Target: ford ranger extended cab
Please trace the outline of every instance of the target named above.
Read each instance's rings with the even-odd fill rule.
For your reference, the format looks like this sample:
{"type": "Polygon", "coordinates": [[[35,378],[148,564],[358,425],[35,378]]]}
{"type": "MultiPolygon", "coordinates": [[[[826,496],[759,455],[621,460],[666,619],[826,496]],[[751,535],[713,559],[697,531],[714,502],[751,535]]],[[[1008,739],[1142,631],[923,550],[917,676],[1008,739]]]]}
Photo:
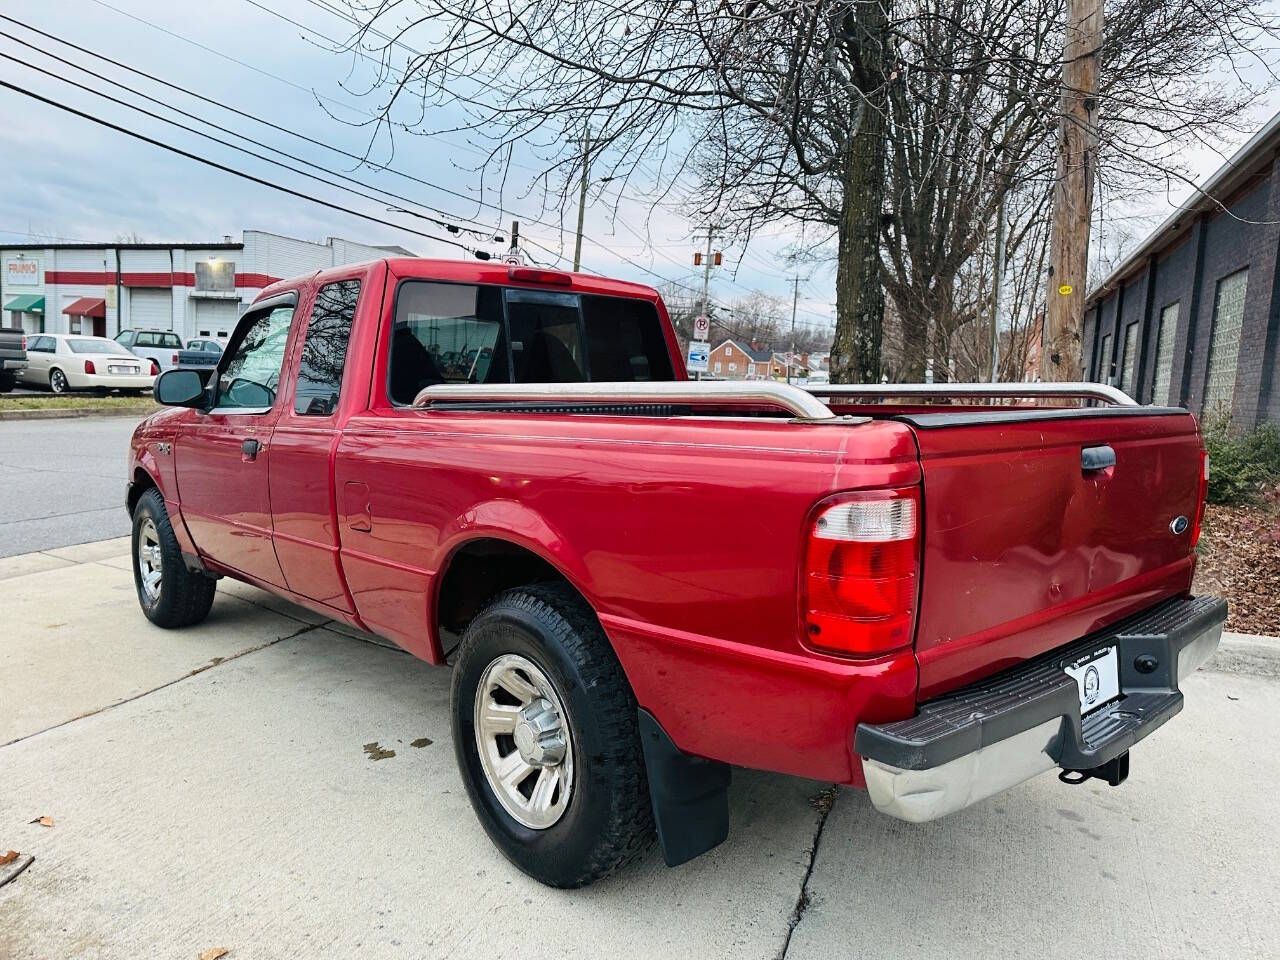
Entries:
{"type": "Polygon", "coordinates": [[[1067,782],[1126,779],[1131,748],[1181,710],[1183,683],[1217,648],[1226,612],[1222,600],[1190,595],[1208,469],[1197,423],[1184,409],[1141,406],[1101,384],[824,386],[809,392],[775,382],[688,382],[663,301],[648,287],[577,274],[489,263],[394,259],[327,271],[268,287],[244,315],[214,373],[168,370],[156,383],[157,400],[172,407],[143,421],[132,440],[129,491],[136,590],[144,615],[164,628],[196,624],[209,613],[218,577],[235,577],[386,639],[428,662],[452,663],[451,716],[455,753],[475,811],[496,846],[523,871],[556,887],[587,884],[639,856],[655,836],[669,865],[693,858],[726,838],[730,766],[739,765],[866,788],[876,809],[910,822],[936,819],[1051,769],[1067,782]]]}

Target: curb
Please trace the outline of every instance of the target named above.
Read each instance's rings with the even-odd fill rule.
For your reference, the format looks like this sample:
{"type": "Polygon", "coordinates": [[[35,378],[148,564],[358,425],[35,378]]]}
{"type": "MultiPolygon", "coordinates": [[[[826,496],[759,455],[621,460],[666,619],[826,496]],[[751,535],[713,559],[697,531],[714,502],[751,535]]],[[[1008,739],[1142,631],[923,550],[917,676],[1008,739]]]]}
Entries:
{"type": "Polygon", "coordinates": [[[1219,648],[1200,670],[1264,678],[1280,678],[1280,638],[1263,635],[1255,635],[1224,632],[1219,648]]]}
{"type": "Polygon", "coordinates": [[[91,418],[96,417],[131,417],[137,415],[147,415],[163,408],[157,405],[147,405],[135,407],[98,407],[38,408],[7,410],[0,410],[0,422],[8,421],[91,418]]]}

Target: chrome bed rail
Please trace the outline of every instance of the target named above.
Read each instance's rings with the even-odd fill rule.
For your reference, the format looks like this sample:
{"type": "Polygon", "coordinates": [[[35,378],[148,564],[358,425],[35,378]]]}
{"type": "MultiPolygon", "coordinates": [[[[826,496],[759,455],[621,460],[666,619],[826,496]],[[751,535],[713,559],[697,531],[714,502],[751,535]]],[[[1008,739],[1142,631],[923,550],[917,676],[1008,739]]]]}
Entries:
{"type": "Polygon", "coordinates": [[[954,398],[1061,398],[1099,401],[1116,406],[1138,406],[1137,402],[1117,388],[1105,384],[1084,382],[984,383],[949,382],[939,383],[810,385],[803,388],[817,397],[840,398],[868,398],[872,399],[901,398],[941,399],[954,398]]]}
{"type": "Polygon", "coordinates": [[[719,406],[738,403],[775,408],[798,419],[819,421],[837,419],[837,415],[813,394],[798,387],[772,381],[674,381],[670,382],[608,382],[521,384],[439,384],[426,387],[415,396],[413,407],[421,407],[497,403],[515,406],[664,404],[719,406]]]}

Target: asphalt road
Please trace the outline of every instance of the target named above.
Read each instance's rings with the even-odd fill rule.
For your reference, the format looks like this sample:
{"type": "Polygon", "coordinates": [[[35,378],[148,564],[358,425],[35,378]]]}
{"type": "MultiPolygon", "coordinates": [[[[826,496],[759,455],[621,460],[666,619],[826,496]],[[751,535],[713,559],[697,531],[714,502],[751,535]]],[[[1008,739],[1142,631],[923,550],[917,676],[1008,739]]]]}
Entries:
{"type": "Polygon", "coordinates": [[[1094,781],[1070,788],[1047,774],[936,823],[912,826],[877,815],[861,792],[776,775],[734,770],[729,841],[687,865],[668,870],[656,854],[585,891],[552,891],[522,876],[495,851],[473,815],[456,771],[449,734],[449,672],[371,643],[249,587],[222,580],[210,619],[194,629],[166,632],[150,626],[137,610],[125,540],[0,559],[0,605],[10,626],[0,643],[0,846],[35,859],[9,884],[0,865],[0,955],[3,959],[186,957],[220,946],[237,958],[633,958],[1014,958],[1265,958],[1280,944],[1280,831],[1274,829],[1280,754],[1269,745],[1280,722],[1280,650],[1275,641],[1237,640],[1185,684],[1185,710],[1134,750],[1131,779],[1118,789],[1094,781]],[[395,752],[375,762],[364,745],[395,752]]]}
{"type": "Polygon", "coordinates": [[[122,536],[130,530],[123,504],[128,442],[139,416],[126,417],[11,421],[0,422],[0,529],[0,557],[122,536]]]}

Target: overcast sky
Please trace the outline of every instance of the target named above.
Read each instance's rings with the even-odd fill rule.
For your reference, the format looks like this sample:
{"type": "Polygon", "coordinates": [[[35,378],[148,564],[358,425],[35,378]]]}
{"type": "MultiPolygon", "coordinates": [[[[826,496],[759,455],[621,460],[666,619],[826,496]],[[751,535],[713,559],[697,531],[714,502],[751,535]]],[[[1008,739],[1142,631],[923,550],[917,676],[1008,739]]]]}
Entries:
{"type": "MultiPolygon", "coordinates": [[[[30,234],[96,242],[134,233],[148,241],[208,242],[250,227],[319,241],[333,235],[376,244],[398,243],[426,257],[469,255],[447,245],[278,193],[0,88],[0,156],[4,157],[5,189],[0,190],[0,241],[24,242],[30,234]]],[[[176,3],[172,0],[4,0],[0,13],[239,109],[359,155],[368,145],[368,132],[354,125],[366,118],[372,102],[358,95],[369,68],[322,47],[313,36],[244,0],[212,4],[176,3]]],[[[483,199],[503,206],[502,212],[475,205],[479,151],[461,134],[428,138],[399,136],[392,167],[444,190],[387,173],[354,170],[352,162],[126,73],[0,20],[0,30],[143,90],[163,101],[404,196],[454,222],[507,228],[511,219],[521,219],[524,235],[571,258],[575,210],[567,212],[563,233],[536,200],[520,195],[533,167],[517,167],[504,195],[488,190],[483,199]]],[[[431,222],[385,212],[386,204],[345,194],[74,89],[54,77],[65,77],[102,88],[104,84],[0,35],[0,52],[37,64],[56,76],[48,77],[0,57],[0,79],[198,154],[321,198],[434,234],[449,235],[431,222]]],[[[700,287],[701,274],[692,267],[695,225],[675,213],[624,199],[615,225],[611,205],[599,204],[588,210],[583,266],[598,272],[658,285],[658,276],[700,287]]],[[[781,230],[748,251],[728,250],[726,267],[713,278],[714,294],[725,301],[757,289],[789,298],[791,269],[778,256],[787,236],[781,230]]],[[[832,314],[833,276],[830,267],[802,266],[800,323],[824,324],[832,314]]],[[[323,35],[344,38],[344,22],[307,0],[263,0],[263,5],[323,35]]],[[[1190,147],[1191,164],[1199,177],[1208,176],[1243,138],[1231,138],[1219,148],[1190,147]]],[[[1185,189],[1137,203],[1126,214],[1149,214],[1152,227],[1187,195],[1185,189]]],[[[1258,101],[1255,120],[1259,126],[1271,113],[1272,99],[1258,101]]],[[[464,234],[457,239],[495,251],[501,246],[464,234]]],[[[552,263],[553,256],[533,248],[534,257],[552,263]]]]}

